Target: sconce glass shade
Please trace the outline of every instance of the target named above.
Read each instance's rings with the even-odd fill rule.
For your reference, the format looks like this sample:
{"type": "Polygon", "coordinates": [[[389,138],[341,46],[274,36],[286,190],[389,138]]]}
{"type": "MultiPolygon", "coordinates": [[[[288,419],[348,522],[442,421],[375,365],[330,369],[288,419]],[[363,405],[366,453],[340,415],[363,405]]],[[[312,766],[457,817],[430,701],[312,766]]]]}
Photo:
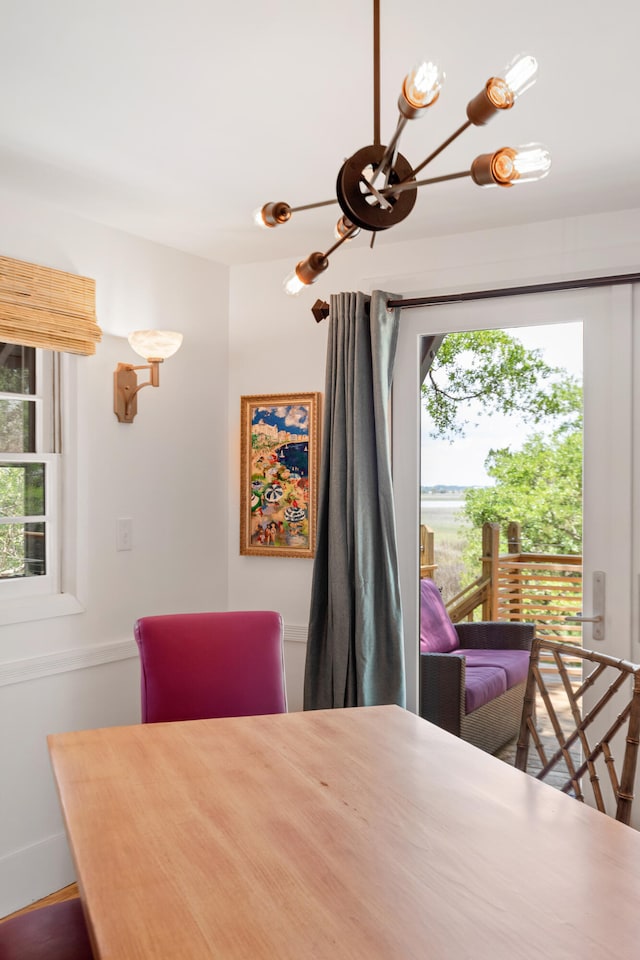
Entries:
{"type": "Polygon", "coordinates": [[[175,354],[181,346],[183,339],[183,334],[174,331],[160,330],[141,330],[130,333],[128,337],[129,343],[133,350],[146,360],[164,360],[175,354]]]}

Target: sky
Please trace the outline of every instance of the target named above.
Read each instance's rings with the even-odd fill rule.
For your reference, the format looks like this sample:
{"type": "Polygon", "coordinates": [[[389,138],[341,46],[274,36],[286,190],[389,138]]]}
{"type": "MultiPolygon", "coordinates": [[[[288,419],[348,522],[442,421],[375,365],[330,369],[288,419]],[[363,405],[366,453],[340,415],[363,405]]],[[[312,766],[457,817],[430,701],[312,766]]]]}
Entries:
{"type": "MultiPolygon", "coordinates": [[[[421,485],[428,486],[441,484],[467,486],[485,486],[493,483],[484,470],[484,461],[491,448],[510,446],[512,450],[520,449],[525,438],[536,428],[532,425],[525,425],[518,416],[507,418],[494,415],[485,419],[478,427],[469,427],[465,438],[453,442],[434,440],[428,436],[429,427],[426,418],[422,416],[421,485]]],[[[564,368],[573,376],[582,379],[582,322],[519,328],[509,330],[529,349],[537,348],[541,350],[543,359],[550,365],[564,368]]]]}
{"type": "Polygon", "coordinates": [[[309,406],[292,404],[277,407],[271,406],[256,406],[253,412],[252,423],[256,425],[262,423],[277,427],[281,431],[307,436],[309,427],[309,406]]]}

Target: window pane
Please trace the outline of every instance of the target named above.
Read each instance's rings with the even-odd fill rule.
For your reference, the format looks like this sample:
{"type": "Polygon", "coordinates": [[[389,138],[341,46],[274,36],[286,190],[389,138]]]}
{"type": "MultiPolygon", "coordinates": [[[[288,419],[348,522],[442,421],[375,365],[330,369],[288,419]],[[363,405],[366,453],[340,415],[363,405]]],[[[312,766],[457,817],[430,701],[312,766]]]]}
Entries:
{"type": "Polygon", "coordinates": [[[0,579],[20,578],[44,575],[46,571],[45,554],[45,523],[0,524],[0,579]]]}
{"type": "Polygon", "coordinates": [[[11,464],[0,464],[0,517],[31,516],[45,515],[44,475],[45,463],[11,464]]]}
{"type": "Polygon", "coordinates": [[[0,342],[0,392],[8,392],[22,394],[35,394],[35,361],[36,353],[35,348],[0,342]]]}
{"type": "Polygon", "coordinates": [[[0,399],[0,452],[35,452],[35,403],[31,401],[0,399]]]}

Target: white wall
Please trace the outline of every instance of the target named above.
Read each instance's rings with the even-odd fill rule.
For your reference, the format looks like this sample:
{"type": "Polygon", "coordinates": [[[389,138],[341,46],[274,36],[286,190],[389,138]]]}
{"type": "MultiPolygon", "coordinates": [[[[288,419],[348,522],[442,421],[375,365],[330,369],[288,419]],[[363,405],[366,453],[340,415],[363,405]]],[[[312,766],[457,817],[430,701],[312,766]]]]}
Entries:
{"type": "MultiPolygon", "coordinates": [[[[77,516],[78,594],[85,611],[76,615],[0,626],[0,916],[63,885],[73,878],[46,752],[47,733],[139,720],[138,669],[131,637],[133,621],[142,614],[213,608],[276,607],[285,619],[287,681],[290,709],[300,709],[312,564],[310,560],[239,557],[239,408],[241,394],[323,390],[327,324],[315,324],[309,309],[316,297],[348,289],[383,289],[406,295],[593,273],[632,271],[640,261],[640,210],[406,244],[381,237],[372,253],[365,244],[336,253],[327,275],[297,300],[285,297],[280,283],[293,264],[284,261],[240,266],[226,269],[67,215],[53,207],[0,193],[0,253],[96,278],[98,317],[105,334],[95,357],[74,360],[77,437],[75,476],[77,516]],[[141,393],[135,424],[119,425],[112,412],[112,373],[117,361],[135,360],[124,338],[129,330],[148,326],[178,328],[185,334],[184,348],[161,368],[161,388],[141,393]],[[134,518],[134,549],[128,554],[115,552],[115,521],[120,515],[134,518]]],[[[405,545],[418,530],[400,495],[398,525],[405,545]]],[[[396,469],[396,490],[416,482],[396,469]]]]}
{"type": "Polygon", "coordinates": [[[73,466],[70,482],[77,521],[73,547],[77,555],[77,593],[83,613],[0,626],[0,916],[73,880],[46,748],[47,733],[139,721],[139,673],[132,628],[136,618],[146,614],[226,608],[227,593],[227,471],[224,463],[227,429],[228,269],[76,218],[44,204],[0,193],[0,253],[96,279],[98,321],[105,335],[94,357],[69,359],[73,419],[78,433],[66,438],[73,466]],[[160,368],[160,388],[143,390],[138,397],[138,416],[132,425],[118,424],[112,409],[113,371],[117,362],[139,362],[124,337],[130,330],[149,327],[177,329],[184,333],[183,348],[160,368]],[[116,518],[133,518],[133,550],[116,552],[116,518]]]}
{"type": "MultiPolygon", "coordinates": [[[[327,323],[316,325],[310,309],[316,298],[328,300],[331,293],[377,288],[408,297],[601,274],[634,272],[640,265],[640,210],[561,220],[408,243],[390,243],[388,236],[380,236],[372,252],[362,238],[333,254],[328,272],[296,299],[285,296],[280,283],[294,265],[289,260],[232,267],[231,272],[229,364],[229,606],[269,606],[281,610],[288,628],[285,632],[290,709],[301,709],[312,561],[238,556],[238,517],[239,407],[241,394],[323,390],[327,323]]],[[[408,586],[416,581],[418,522],[417,477],[396,467],[394,474],[407,650],[415,660],[416,592],[408,586]]],[[[416,362],[417,338],[401,325],[396,381],[407,377],[414,383],[412,361],[416,362]]],[[[405,439],[406,427],[394,404],[394,450],[405,439]]],[[[409,704],[415,703],[415,673],[410,672],[409,704]]],[[[294,220],[283,229],[295,230],[294,220]]]]}

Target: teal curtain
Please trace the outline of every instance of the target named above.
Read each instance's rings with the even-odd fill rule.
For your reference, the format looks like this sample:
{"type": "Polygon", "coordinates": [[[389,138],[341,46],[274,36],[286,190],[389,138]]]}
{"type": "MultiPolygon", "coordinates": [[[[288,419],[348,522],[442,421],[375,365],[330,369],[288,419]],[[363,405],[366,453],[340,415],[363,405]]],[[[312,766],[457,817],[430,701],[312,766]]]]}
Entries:
{"type": "Polygon", "coordinates": [[[320,471],[317,544],[313,573],[305,678],[304,709],[336,708],[394,703],[405,706],[404,652],[390,458],[390,395],[399,324],[399,309],[388,309],[386,303],[393,295],[375,291],[370,298],[361,293],[343,293],[331,297],[320,471]]]}

